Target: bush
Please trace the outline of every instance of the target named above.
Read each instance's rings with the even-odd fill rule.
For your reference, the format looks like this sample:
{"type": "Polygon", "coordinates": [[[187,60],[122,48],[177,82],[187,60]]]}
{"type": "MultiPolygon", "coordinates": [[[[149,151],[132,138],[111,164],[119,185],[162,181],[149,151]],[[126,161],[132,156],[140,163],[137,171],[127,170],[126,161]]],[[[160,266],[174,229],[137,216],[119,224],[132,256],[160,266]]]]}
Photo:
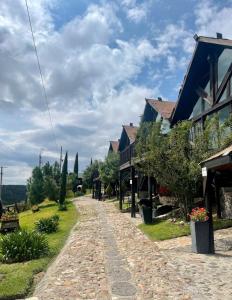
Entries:
{"type": "Polygon", "coordinates": [[[53,215],[52,217],[46,218],[42,218],[38,221],[35,224],[36,229],[38,232],[45,233],[52,233],[57,231],[58,230],[59,220],[59,216],[57,215],[53,215]]]}
{"type": "Polygon", "coordinates": [[[84,196],[84,193],[81,191],[77,191],[76,194],[77,198],[78,197],[84,196]]]}
{"type": "Polygon", "coordinates": [[[2,236],[0,243],[0,249],[2,256],[2,260],[8,263],[28,261],[28,260],[37,259],[48,254],[49,254],[49,249],[48,242],[45,236],[33,231],[22,230],[2,236]]]}

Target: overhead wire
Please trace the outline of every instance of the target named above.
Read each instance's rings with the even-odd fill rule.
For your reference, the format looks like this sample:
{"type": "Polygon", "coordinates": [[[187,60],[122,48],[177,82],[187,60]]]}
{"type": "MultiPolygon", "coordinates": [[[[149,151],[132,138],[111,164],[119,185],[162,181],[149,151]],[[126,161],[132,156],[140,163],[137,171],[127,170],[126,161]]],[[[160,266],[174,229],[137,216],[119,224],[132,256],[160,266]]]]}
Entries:
{"type": "Polygon", "coordinates": [[[36,44],[35,37],[32,24],[28,2],[29,1],[25,0],[25,3],[27,12],[28,20],[32,37],[33,45],[38,67],[39,72],[41,81],[41,83],[44,95],[44,98],[49,117],[51,129],[55,143],[58,149],[59,149],[56,136],[54,127],[52,119],[51,111],[50,110],[48,98],[44,82],[44,79],[42,71],[38,53],[36,44]]]}

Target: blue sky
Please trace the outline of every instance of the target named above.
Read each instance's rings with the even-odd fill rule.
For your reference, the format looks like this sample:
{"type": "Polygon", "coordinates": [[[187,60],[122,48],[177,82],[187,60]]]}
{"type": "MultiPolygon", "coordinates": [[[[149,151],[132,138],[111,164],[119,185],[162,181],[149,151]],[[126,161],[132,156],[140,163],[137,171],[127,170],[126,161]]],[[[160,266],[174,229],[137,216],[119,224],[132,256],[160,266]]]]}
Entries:
{"type": "Polygon", "coordinates": [[[24,0],[0,1],[0,62],[1,66],[0,81],[0,147],[0,164],[8,166],[4,179],[6,183],[25,183],[31,173],[31,169],[38,163],[38,156],[42,148],[43,161],[59,159],[59,145],[69,151],[70,162],[69,167],[72,171],[75,154],[79,151],[80,165],[82,171],[91,159],[103,159],[107,152],[109,141],[120,138],[121,125],[131,122],[138,124],[144,107],[146,97],[156,98],[160,96],[166,99],[175,101],[194,49],[195,43],[192,35],[196,34],[216,37],[216,32],[221,32],[225,38],[232,38],[232,0],[226,0],[165,0],[116,0],[112,1],[62,0],[28,0],[29,7],[46,88],[57,141],[54,140],[42,92],[26,13],[24,0]]]}

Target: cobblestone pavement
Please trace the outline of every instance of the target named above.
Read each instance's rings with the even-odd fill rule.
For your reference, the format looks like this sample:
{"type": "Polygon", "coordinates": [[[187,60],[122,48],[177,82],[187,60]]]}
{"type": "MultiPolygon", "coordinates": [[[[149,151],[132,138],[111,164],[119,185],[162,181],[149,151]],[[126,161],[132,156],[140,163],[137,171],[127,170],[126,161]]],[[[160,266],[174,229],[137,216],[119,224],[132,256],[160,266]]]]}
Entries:
{"type": "Polygon", "coordinates": [[[194,254],[190,252],[189,239],[183,240],[174,239],[174,248],[172,241],[157,243],[151,241],[138,230],[134,223],[123,214],[119,213],[113,204],[99,202],[86,197],[84,197],[75,202],[80,213],[80,220],[72,232],[63,250],[48,270],[41,282],[37,285],[34,295],[38,299],[71,299],[124,300],[187,299],[232,299],[232,286],[231,282],[232,274],[232,253],[230,249],[230,243],[226,244],[222,241],[225,236],[232,237],[232,232],[223,234],[218,239],[217,246],[220,250],[215,256],[194,254]]]}

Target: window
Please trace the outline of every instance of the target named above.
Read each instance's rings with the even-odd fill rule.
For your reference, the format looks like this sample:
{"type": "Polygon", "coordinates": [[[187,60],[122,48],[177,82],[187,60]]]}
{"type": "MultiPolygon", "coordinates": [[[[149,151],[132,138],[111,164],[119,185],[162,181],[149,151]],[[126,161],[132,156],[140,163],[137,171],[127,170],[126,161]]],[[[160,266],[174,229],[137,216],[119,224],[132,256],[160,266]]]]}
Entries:
{"type": "MultiPolygon", "coordinates": [[[[194,107],[191,115],[189,119],[190,119],[201,114],[203,112],[208,109],[212,106],[209,102],[209,100],[205,98],[199,97],[194,107]]],[[[210,82],[209,80],[204,89],[204,90],[207,94],[208,97],[210,94],[210,82]]]]}
{"type": "Polygon", "coordinates": [[[224,49],[220,56],[219,55],[218,62],[218,88],[219,88],[222,82],[225,75],[228,70],[229,67],[232,62],[232,49],[224,49]]]}

